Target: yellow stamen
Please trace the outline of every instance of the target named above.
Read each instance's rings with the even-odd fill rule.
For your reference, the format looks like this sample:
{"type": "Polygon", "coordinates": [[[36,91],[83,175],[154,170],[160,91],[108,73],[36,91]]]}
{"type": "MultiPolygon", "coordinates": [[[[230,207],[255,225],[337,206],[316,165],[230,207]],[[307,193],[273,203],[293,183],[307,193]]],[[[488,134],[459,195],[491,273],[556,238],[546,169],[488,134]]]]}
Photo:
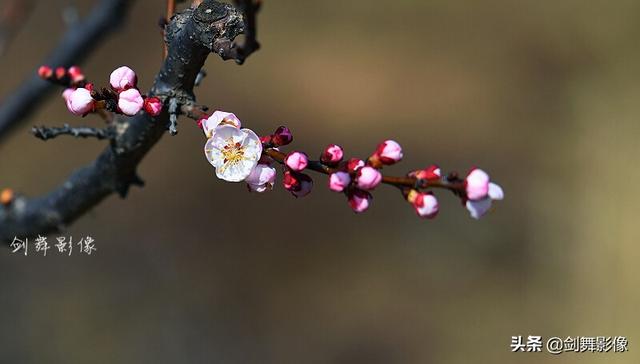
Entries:
{"type": "Polygon", "coordinates": [[[230,138],[224,147],[221,151],[223,155],[224,159],[224,165],[220,167],[222,172],[230,165],[236,164],[245,159],[245,152],[244,147],[241,146],[241,143],[234,143],[230,138]]]}

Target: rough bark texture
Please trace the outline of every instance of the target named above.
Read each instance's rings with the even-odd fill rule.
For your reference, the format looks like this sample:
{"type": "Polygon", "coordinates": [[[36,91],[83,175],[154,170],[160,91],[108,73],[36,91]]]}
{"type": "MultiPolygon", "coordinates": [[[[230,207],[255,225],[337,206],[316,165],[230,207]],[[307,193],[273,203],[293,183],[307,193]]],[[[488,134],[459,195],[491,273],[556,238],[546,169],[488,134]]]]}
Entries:
{"type": "Polygon", "coordinates": [[[154,118],[142,113],[130,118],[119,117],[115,121],[115,135],[110,144],[93,163],[75,172],[60,186],[45,196],[29,198],[19,195],[7,206],[0,206],[0,240],[9,240],[16,236],[31,236],[60,230],[113,192],[117,192],[124,197],[132,184],[141,186],[142,182],[136,173],[136,166],[163,135],[182,107],[192,105],[195,101],[193,89],[196,78],[208,55],[213,52],[229,59],[229,51],[235,49],[233,41],[237,35],[243,33],[245,26],[244,15],[231,5],[208,0],[195,9],[188,9],[173,16],[167,27],[165,39],[168,49],[168,56],[156,77],[151,94],[160,97],[167,106],[159,116],[154,118]]]}

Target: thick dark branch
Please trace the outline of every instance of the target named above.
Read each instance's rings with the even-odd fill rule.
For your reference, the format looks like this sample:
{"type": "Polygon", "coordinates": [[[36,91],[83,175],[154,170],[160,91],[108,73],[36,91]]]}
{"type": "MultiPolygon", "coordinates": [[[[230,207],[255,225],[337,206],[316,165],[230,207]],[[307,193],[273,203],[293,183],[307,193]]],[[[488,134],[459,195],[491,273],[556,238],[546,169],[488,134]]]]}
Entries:
{"type": "MultiPolygon", "coordinates": [[[[0,240],[8,240],[16,236],[31,236],[58,230],[73,221],[113,192],[125,196],[131,184],[140,184],[141,180],[137,177],[136,170],[138,164],[165,132],[169,123],[169,115],[165,106],[163,113],[154,118],[143,112],[131,118],[116,118],[115,123],[116,134],[112,142],[92,164],[77,171],[63,184],[47,195],[31,199],[18,195],[8,206],[0,207],[0,240]]],[[[173,98],[181,105],[194,104],[193,89],[195,80],[211,49],[211,45],[221,42],[232,42],[234,37],[243,30],[243,17],[232,5],[206,0],[196,9],[188,9],[174,16],[167,27],[166,38],[169,54],[156,78],[151,94],[162,98],[167,106],[173,98]]]]}
{"type": "Polygon", "coordinates": [[[32,132],[34,136],[45,141],[61,135],[67,135],[84,138],[91,137],[96,138],[100,140],[114,137],[114,129],[111,127],[102,128],[84,127],[71,127],[67,124],[64,124],[63,127],[33,127],[32,132]]]}
{"type": "MultiPolygon", "coordinates": [[[[133,1],[129,0],[101,0],[92,11],[85,20],[73,26],[67,31],[54,50],[44,63],[50,66],[63,66],[67,67],[82,60],[100,43],[103,38],[122,23],[129,7],[133,1]]],[[[8,96],[0,107],[0,140],[7,135],[8,131],[24,120],[37,108],[33,106],[41,102],[48,92],[54,89],[53,85],[40,79],[34,72],[33,76],[23,82],[21,87],[8,96]]]]}

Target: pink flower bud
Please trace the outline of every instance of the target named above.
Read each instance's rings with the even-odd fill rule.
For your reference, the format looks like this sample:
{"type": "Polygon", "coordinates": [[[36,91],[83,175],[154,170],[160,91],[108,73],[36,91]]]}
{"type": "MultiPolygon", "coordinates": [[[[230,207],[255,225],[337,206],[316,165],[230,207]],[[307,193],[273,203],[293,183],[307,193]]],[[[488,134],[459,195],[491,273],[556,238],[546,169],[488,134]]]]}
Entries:
{"type": "Polygon", "coordinates": [[[365,165],[364,161],[356,158],[351,158],[347,163],[347,169],[350,173],[354,173],[361,168],[365,166],[365,165]]]}
{"type": "Polygon", "coordinates": [[[382,174],[378,170],[370,166],[366,166],[359,169],[357,173],[356,182],[357,187],[364,190],[371,190],[375,188],[382,180],[382,174]]]}
{"type": "Polygon", "coordinates": [[[149,97],[145,99],[144,100],[144,109],[148,114],[152,116],[156,116],[159,115],[162,109],[162,102],[159,98],[155,97],[149,97]]]}
{"type": "Polygon", "coordinates": [[[85,76],[82,72],[79,66],[72,66],[68,69],[68,73],[73,83],[77,83],[85,80],[85,76]]]}
{"type": "Polygon", "coordinates": [[[351,180],[350,175],[345,172],[340,171],[331,174],[329,178],[329,189],[336,192],[341,192],[350,184],[351,180]]]}
{"type": "Polygon", "coordinates": [[[489,184],[490,180],[487,173],[480,169],[473,169],[465,179],[465,187],[468,200],[479,200],[484,198],[488,195],[489,189],[489,184]]]}
{"type": "Polygon", "coordinates": [[[308,158],[306,154],[302,152],[295,151],[290,153],[286,156],[284,161],[288,168],[294,171],[302,171],[307,167],[308,163],[308,158]]]}
{"type": "Polygon", "coordinates": [[[67,70],[63,67],[57,67],[55,70],[55,74],[56,78],[60,80],[64,78],[66,75],[67,70]]]}
{"type": "Polygon", "coordinates": [[[276,169],[269,166],[262,164],[255,165],[256,166],[245,180],[247,183],[250,191],[258,192],[260,193],[272,189],[276,176],[276,169]]]}
{"type": "Polygon", "coordinates": [[[134,88],[132,88],[121,92],[118,97],[118,108],[124,115],[132,116],[138,113],[142,108],[144,104],[144,101],[138,90],[134,88]]]}
{"type": "Polygon", "coordinates": [[[94,87],[94,84],[92,83],[88,83],[83,87],[90,91],[93,91],[94,87]]]}
{"type": "Polygon", "coordinates": [[[90,91],[84,88],[79,88],[70,93],[67,92],[68,97],[67,100],[67,107],[70,112],[76,115],[84,115],[88,113],[93,110],[94,104],[94,100],[91,96],[90,91]]]}
{"type": "Polygon", "coordinates": [[[424,193],[413,190],[409,194],[408,199],[412,204],[417,214],[421,217],[430,219],[435,217],[439,211],[439,205],[437,200],[433,194],[429,193],[424,193]]]}
{"type": "Polygon", "coordinates": [[[39,67],[38,72],[39,77],[40,77],[43,79],[48,79],[53,76],[53,71],[51,67],[44,65],[39,67]]]}
{"type": "Polygon", "coordinates": [[[276,146],[282,146],[290,144],[293,140],[293,137],[291,132],[288,127],[283,126],[279,126],[276,130],[272,136],[272,140],[271,138],[272,143],[276,146]]]}
{"type": "Polygon", "coordinates": [[[338,164],[343,158],[344,154],[343,150],[339,145],[331,144],[325,149],[320,158],[323,163],[330,166],[338,164]]]}
{"type": "Polygon", "coordinates": [[[369,192],[355,189],[348,194],[348,202],[350,206],[354,212],[359,213],[366,211],[369,207],[371,201],[373,197],[369,192]]]}
{"type": "Polygon", "coordinates": [[[384,164],[390,165],[395,163],[399,161],[403,158],[403,154],[401,146],[396,142],[392,140],[387,140],[379,144],[374,155],[384,164]]]}
{"type": "Polygon", "coordinates": [[[137,77],[135,72],[130,68],[126,66],[121,66],[113,71],[110,76],[110,84],[113,89],[117,91],[121,91],[136,87],[137,83],[137,77]]]}

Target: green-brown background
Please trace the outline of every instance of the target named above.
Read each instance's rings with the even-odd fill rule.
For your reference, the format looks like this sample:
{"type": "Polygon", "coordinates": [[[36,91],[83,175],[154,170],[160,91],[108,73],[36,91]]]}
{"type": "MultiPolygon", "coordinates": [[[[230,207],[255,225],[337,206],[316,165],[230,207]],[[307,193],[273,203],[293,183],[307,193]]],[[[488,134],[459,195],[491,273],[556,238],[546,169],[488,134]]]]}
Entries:
{"type": "MultiPolygon", "coordinates": [[[[485,220],[472,221],[453,196],[440,192],[441,214],[435,221],[420,221],[393,188],[378,188],[371,211],[356,217],[340,195],[327,191],[325,178],[318,175],[314,194],[297,201],[278,185],[271,194],[247,194],[244,187],[218,181],[202,153],[204,139],[191,120],[181,120],[179,136],[163,138],[139,167],[147,187],[134,189],[126,201],[112,196],[69,228],[66,235],[95,237],[98,250],[94,255],[63,257],[50,249],[47,257],[0,254],[0,361],[10,363],[530,363],[640,363],[639,277],[638,181],[639,124],[640,2],[632,0],[600,1],[417,1],[316,1],[266,0],[259,21],[261,50],[240,67],[211,56],[205,67],[209,75],[197,90],[198,102],[233,112],[260,134],[284,123],[294,131],[295,147],[317,154],[328,142],[344,145],[348,154],[365,157],[382,138],[392,138],[404,145],[406,160],[388,170],[398,174],[436,162],[446,170],[482,166],[505,188],[506,198],[485,220]],[[574,336],[627,335],[631,350],[624,354],[510,354],[511,335],[574,336]]],[[[64,138],[43,143],[27,134],[31,124],[102,124],[98,117],[76,118],[68,114],[60,98],[52,97],[0,147],[0,184],[33,195],[47,192],[76,168],[90,162],[105,143],[64,138]]],[[[161,48],[157,19],[163,12],[163,1],[137,1],[127,24],[82,65],[91,79],[103,84],[114,67],[126,64],[138,71],[142,89],[149,87],[160,64],[161,48]]],[[[7,53],[0,60],[0,95],[6,95],[39,65],[64,30],[59,14],[66,1],[40,1],[7,53]]],[[[82,15],[89,11],[92,1],[76,1],[82,15]]]]}

